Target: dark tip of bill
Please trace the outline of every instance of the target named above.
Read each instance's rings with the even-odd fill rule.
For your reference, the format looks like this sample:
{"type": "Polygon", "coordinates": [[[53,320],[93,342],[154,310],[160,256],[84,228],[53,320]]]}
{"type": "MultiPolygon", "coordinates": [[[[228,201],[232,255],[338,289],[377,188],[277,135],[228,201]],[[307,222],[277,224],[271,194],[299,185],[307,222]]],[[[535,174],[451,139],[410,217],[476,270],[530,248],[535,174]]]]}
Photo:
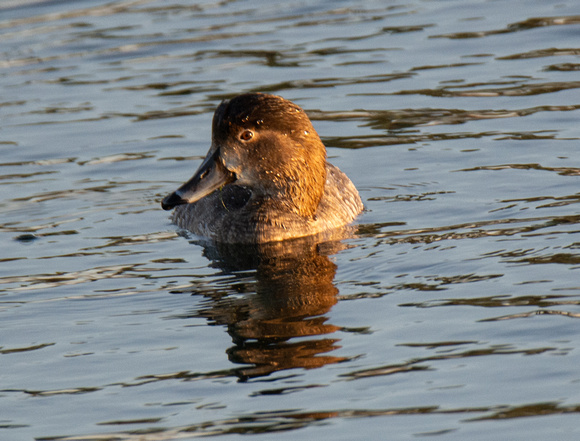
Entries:
{"type": "Polygon", "coordinates": [[[175,206],[187,203],[178,195],[174,192],[163,199],[161,205],[163,209],[167,211],[173,209],[175,206]]]}

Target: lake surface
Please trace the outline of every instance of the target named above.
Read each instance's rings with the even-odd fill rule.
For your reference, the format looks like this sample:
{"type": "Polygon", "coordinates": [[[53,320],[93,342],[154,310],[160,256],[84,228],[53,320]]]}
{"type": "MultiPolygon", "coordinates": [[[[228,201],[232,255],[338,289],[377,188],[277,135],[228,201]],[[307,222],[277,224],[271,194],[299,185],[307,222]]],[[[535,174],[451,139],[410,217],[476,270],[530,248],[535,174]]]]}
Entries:
{"type": "Polygon", "coordinates": [[[166,440],[198,438],[276,440],[314,439],[319,440],[576,440],[580,439],[580,5],[577,1],[314,1],[310,2],[224,1],[7,1],[0,3],[0,436],[3,440],[166,440]],[[212,113],[221,100],[249,90],[279,94],[305,108],[328,149],[329,159],[354,181],[367,209],[356,221],[356,235],[341,242],[305,246],[284,244],[260,261],[206,245],[176,228],[159,206],[162,198],[191,176],[209,147],[212,113]]]}

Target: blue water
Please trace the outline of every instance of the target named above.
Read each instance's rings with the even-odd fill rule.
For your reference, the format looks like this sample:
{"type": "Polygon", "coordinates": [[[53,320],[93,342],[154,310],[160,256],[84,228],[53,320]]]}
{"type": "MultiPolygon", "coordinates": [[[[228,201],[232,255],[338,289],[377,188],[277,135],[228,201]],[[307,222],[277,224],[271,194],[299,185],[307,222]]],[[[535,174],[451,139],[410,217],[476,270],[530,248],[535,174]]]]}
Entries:
{"type": "Polygon", "coordinates": [[[0,6],[0,241],[0,440],[167,440],[203,437],[269,439],[366,440],[434,438],[445,440],[578,440],[580,276],[579,56],[580,6],[573,2],[426,1],[402,2],[325,1],[275,4],[260,1],[174,2],[138,1],[5,1],[0,6]],[[242,266],[175,228],[159,205],[162,198],[191,176],[209,147],[212,113],[221,100],[249,90],[277,93],[305,108],[328,149],[329,159],[352,179],[366,204],[354,237],[305,254],[283,244],[274,265],[242,266]]]}

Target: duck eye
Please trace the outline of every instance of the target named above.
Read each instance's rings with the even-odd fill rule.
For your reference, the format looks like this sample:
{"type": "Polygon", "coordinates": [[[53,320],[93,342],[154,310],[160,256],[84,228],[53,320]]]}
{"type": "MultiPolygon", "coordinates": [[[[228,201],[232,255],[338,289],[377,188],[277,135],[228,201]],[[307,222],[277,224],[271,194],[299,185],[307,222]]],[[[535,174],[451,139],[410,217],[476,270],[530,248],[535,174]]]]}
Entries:
{"type": "Polygon", "coordinates": [[[240,135],[240,139],[244,141],[248,141],[252,139],[254,135],[254,132],[250,130],[244,130],[240,135]]]}

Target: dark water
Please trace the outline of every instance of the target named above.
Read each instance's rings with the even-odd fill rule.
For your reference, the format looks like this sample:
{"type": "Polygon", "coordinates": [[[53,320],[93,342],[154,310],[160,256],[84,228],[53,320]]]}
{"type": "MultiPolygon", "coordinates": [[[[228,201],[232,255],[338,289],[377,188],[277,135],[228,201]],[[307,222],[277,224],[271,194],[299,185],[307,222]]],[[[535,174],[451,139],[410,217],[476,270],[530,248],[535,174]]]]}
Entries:
{"type": "Polygon", "coordinates": [[[572,1],[330,1],[273,3],[264,1],[172,2],[144,1],[7,1],[0,3],[0,240],[0,440],[169,440],[201,437],[269,439],[368,440],[434,438],[444,440],[578,440],[580,403],[580,155],[580,5],[572,1]],[[358,186],[367,211],[357,221],[357,236],[343,242],[318,245],[304,241],[261,250],[215,250],[180,234],[158,205],[162,197],[191,175],[209,146],[211,115],[220,100],[244,91],[264,91],[282,95],[307,109],[332,159],[358,186]]]}

